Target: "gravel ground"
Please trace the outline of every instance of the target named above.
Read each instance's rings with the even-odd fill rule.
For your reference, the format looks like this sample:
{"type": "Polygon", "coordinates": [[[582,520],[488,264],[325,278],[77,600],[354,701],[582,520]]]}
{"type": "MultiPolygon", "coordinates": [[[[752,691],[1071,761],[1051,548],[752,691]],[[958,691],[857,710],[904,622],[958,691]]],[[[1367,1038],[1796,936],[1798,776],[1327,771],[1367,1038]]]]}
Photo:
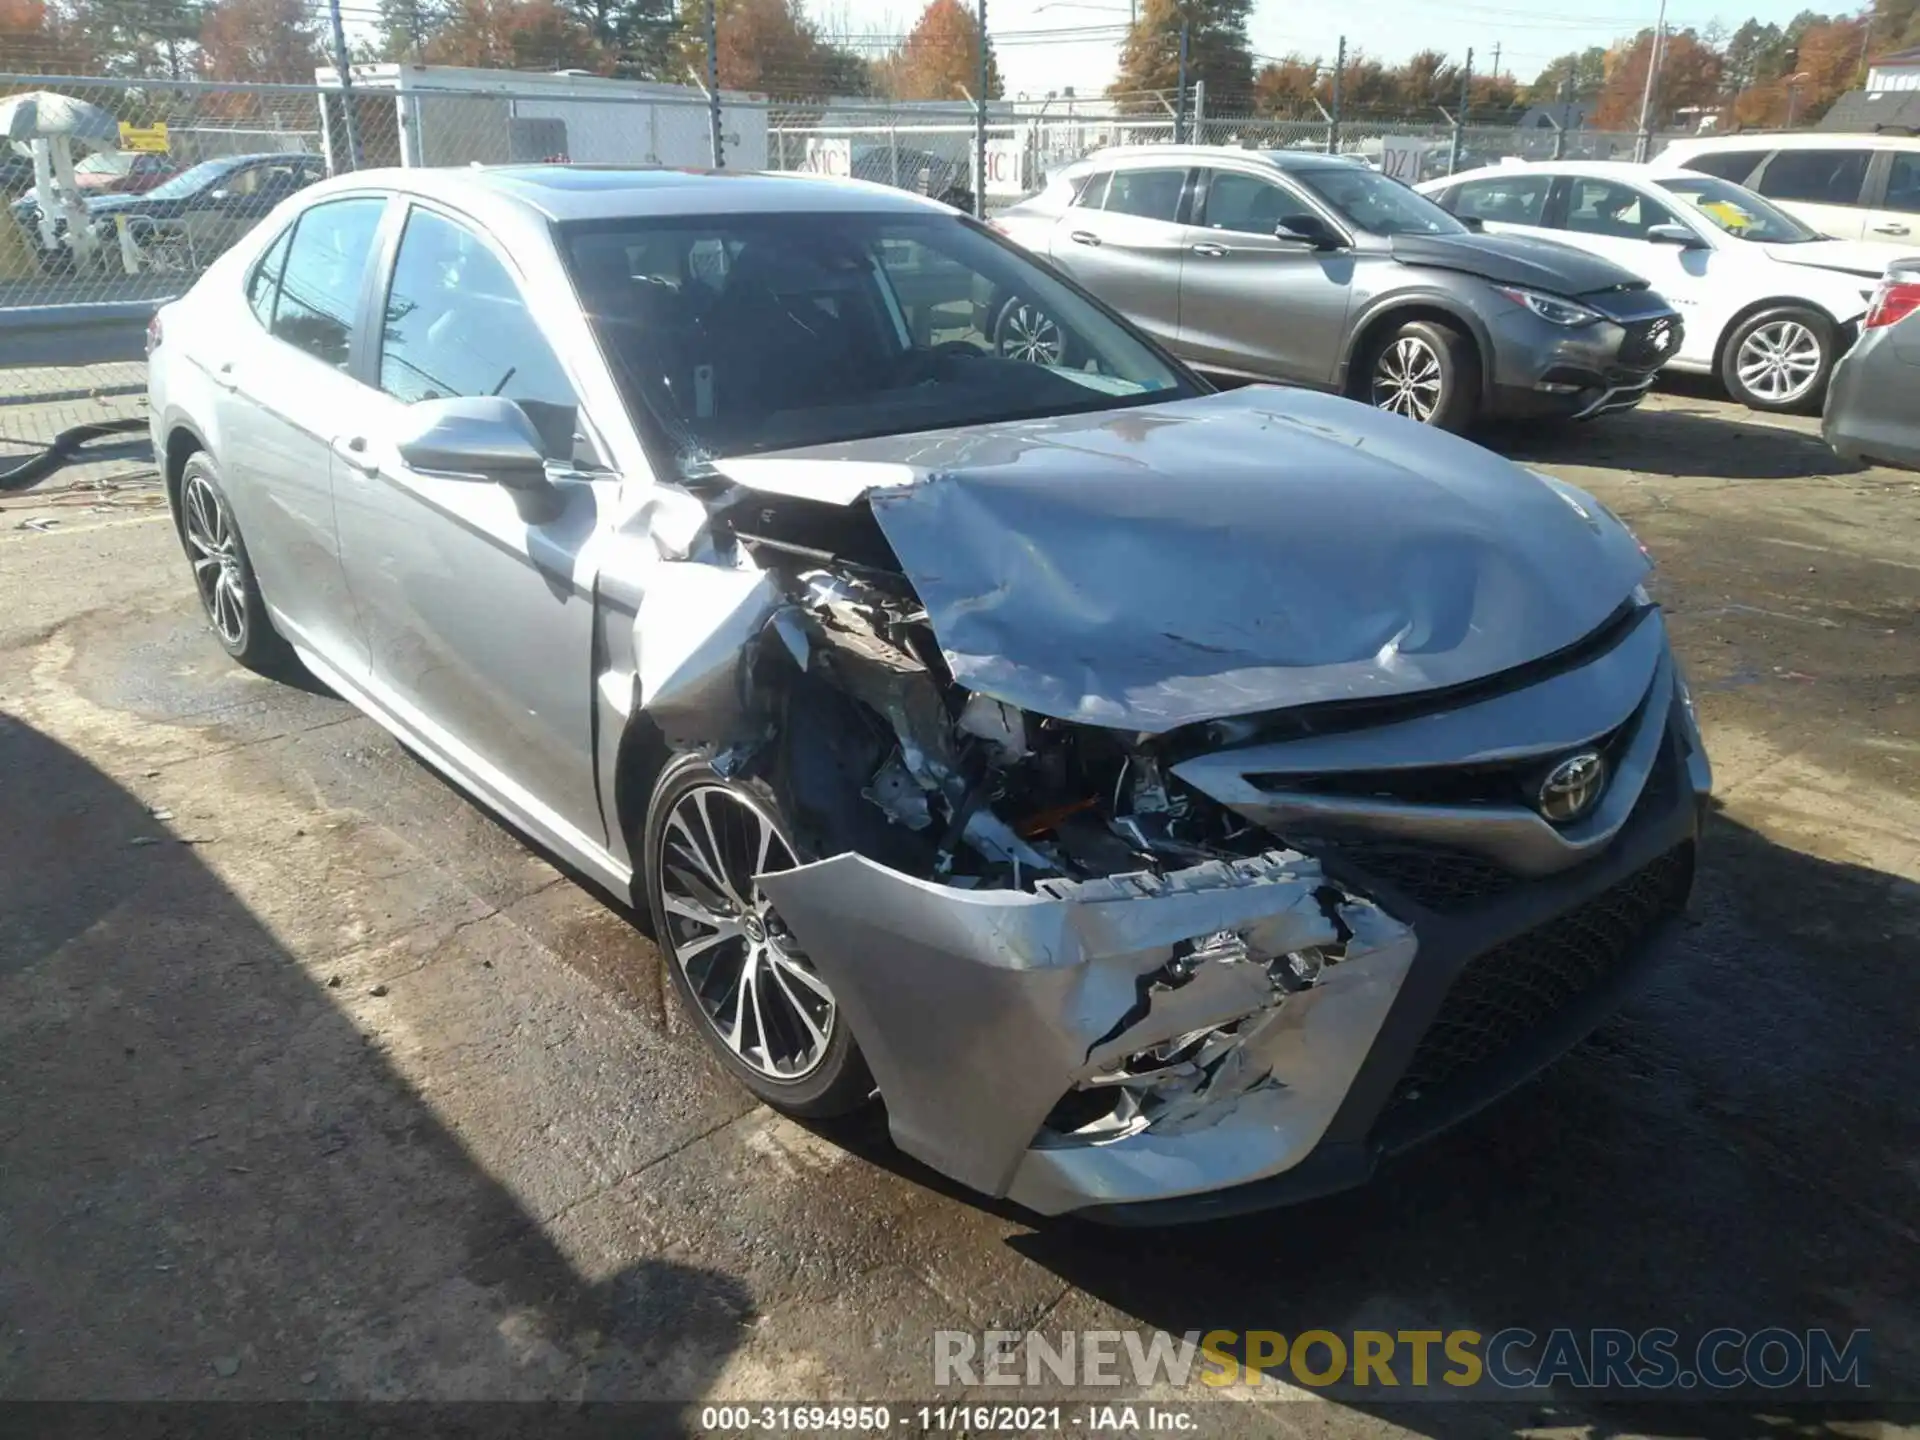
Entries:
{"type": "MultiPolygon", "coordinates": [[[[1872,1330],[1877,1421],[1906,1418],[1890,1401],[1920,1395],[1916,938],[1920,933],[1920,477],[1836,462],[1802,421],[1765,421],[1691,394],[1585,428],[1494,436],[1500,449],[1598,492],[1650,545],[1718,767],[1719,792],[1689,929],[1651,992],[1533,1085],[1348,1195],[1223,1226],[1150,1235],[1051,1225],[959,1195],[860,1128],[815,1134],[747,1102],[663,1001],[656,955],[616,906],[534,855],[338,700],[233,668],[206,632],[149,478],[124,457],[0,502],[0,1398],[929,1398],[934,1329],[1201,1329],[1811,1326],[1872,1330]]],[[[1504,1433],[1565,1425],[1615,1433],[1790,1432],[1771,1407],[1728,1404],[1625,1413],[1580,1404],[1399,1406],[1268,1389],[1306,1404],[1206,1409],[1204,1433],[1504,1433]]]]}

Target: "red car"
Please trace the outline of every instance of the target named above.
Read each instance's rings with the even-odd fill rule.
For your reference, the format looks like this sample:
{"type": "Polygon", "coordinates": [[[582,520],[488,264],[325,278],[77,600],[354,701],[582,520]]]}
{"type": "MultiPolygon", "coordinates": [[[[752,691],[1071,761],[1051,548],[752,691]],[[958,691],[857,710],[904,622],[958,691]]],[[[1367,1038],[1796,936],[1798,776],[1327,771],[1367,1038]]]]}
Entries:
{"type": "Polygon", "coordinates": [[[180,171],[180,167],[166,154],[122,150],[95,152],[78,161],[74,168],[75,180],[82,193],[145,193],[180,171]]]}

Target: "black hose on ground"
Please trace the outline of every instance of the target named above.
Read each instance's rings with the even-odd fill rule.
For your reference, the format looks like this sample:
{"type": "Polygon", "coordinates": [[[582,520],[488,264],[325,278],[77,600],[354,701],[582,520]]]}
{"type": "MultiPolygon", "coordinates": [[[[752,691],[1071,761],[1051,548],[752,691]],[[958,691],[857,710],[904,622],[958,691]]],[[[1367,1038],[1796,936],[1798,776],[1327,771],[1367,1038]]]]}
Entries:
{"type": "Polygon", "coordinates": [[[147,431],[149,422],[144,418],[134,417],[96,422],[73,427],[58,434],[51,443],[9,468],[0,471],[0,493],[27,489],[56,471],[87,443],[116,435],[147,431]]]}

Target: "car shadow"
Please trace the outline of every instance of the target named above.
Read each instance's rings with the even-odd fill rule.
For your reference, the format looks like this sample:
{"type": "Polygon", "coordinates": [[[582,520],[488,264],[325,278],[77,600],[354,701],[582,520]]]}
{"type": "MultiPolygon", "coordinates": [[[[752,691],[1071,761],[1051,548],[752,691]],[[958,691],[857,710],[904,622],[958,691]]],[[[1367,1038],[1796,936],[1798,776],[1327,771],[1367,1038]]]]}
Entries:
{"type": "MultiPolygon", "coordinates": [[[[754,1296],[734,1275],[648,1258],[608,1274],[584,1275],[392,1065],[337,991],[311,976],[185,842],[88,760],[22,721],[0,712],[0,1225],[0,1397],[16,1399],[164,1400],[533,1399],[689,1401],[703,1395],[754,1319],[754,1296]]],[[[625,1416],[625,1432],[698,1431],[677,1405],[625,1416]]],[[[571,1434],[563,1414],[540,1433],[571,1434]]]]}
{"type": "MultiPolygon", "coordinates": [[[[1836,1394],[1856,1418],[1915,1418],[1920,1389],[1920,1336],[1909,1301],[1920,1289],[1920,1256],[1911,1243],[1912,1173],[1920,1147],[1920,1052],[1911,960],[1920,931],[1920,884],[1785,848],[1718,812],[1710,818],[1690,916],[1652,986],[1548,1072],[1462,1126],[1382,1169],[1367,1186],[1296,1207],[1198,1226],[1145,1231],[1034,1217],[998,1202],[990,1208],[1026,1222],[1006,1243],[1110,1309],[1108,1320],[1172,1332],[1448,1329],[1672,1328],[1693,1339],[1712,1327],[1869,1330],[1869,1393],[1836,1394]]],[[[1574,1398],[1585,1420],[1543,1418],[1542,1405],[1433,1400],[1409,1408],[1390,1393],[1339,1393],[1338,1402],[1423,1433],[1510,1433],[1542,1425],[1604,1422],[1593,1433],[1781,1433],[1761,1419],[1809,1402],[1805,1391],[1756,1402],[1608,1408],[1574,1398]]],[[[966,1193],[892,1152],[871,1118],[826,1132],[913,1181],[963,1198],[966,1193]]]]}
{"type": "Polygon", "coordinates": [[[1645,405],[1632,411],[1582,423],[1514,423],[1488,428],[1474,438],[1511,459],[1522,462],[1609,468],[1649,474],[1737,480],[1774,480],[1855,474],[1868,467],[1836,455],[1816,433],[1794,429],[1790,420],[1777,420],[1678,392],[1660,407],[1645,405]]]}

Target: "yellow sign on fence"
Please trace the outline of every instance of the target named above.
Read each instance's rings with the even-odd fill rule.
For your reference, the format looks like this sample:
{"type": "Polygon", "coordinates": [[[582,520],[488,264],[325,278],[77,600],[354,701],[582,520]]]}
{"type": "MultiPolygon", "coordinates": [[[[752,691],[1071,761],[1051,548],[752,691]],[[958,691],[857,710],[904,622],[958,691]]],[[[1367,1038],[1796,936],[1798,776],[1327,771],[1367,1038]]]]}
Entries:
{"type": "Polygon", "coordinates": [[[148,126],[135,126],[122,121],[119,126],[120,138],[122,148],[135,151],[155,153],[169,153],[168,126],[163,122],[148,126]]]}

